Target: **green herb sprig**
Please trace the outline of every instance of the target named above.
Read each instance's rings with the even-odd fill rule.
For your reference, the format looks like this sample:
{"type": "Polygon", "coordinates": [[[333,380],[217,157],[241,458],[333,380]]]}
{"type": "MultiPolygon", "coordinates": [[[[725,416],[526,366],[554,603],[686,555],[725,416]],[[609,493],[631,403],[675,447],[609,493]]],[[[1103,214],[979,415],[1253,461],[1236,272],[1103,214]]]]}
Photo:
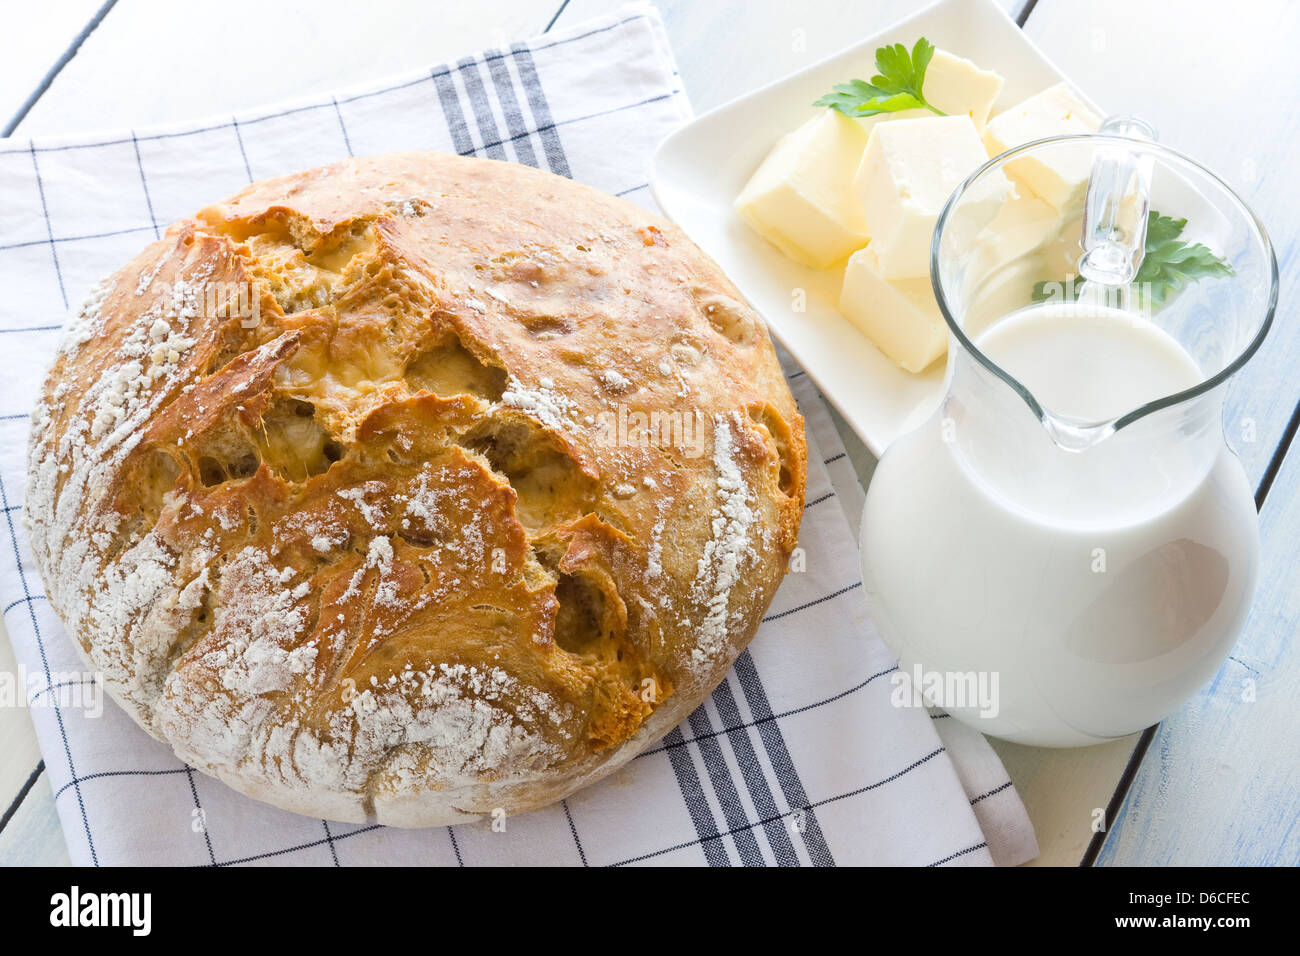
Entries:
{"type": "Polygon", "coordinates": [[[1149,214],[1144,257],[1134,280],[1140,289],[1149,290],[1152,301],[1158,305],[1184,289],[1187,284],[1203,278],[1231,276],[1233,268],[1201,243],[1188,243],[1178,239],[1188,220],[1161,216],[1152,210],[1149,214]]]}
{"type": "Polygon", "coordinates": [[[876,74],[869,82],[858,79],[834,86],[832,91],[814,102],[813,106],[830,108],[852,118],[923,108],[941,116],[948,115],[928,102],[923,95],[923,85],[926,71],[935,51],[935,46],[923,37],[916,41],[911,52],[901,43],[878,48],[875,54],[876,74]]]}
{"type": "MultiPolygon", "coordinates": [[[[1230,265],[1201,243],[1189,243],[1179,239],[1187,223],[1186,219],[1174,219],[1153,210],[1149,212],[1144,255],[1133,282],[1134,289],[1154,305],[1162,305],[1192,282],[1204,278],[1229,276],[1235,273],[1230,265]]],[[[1065,283],[1049,280],[1035,284],[1032,294],[1033,301],[1040,302],[1059,297],[1064,288],[1074,299],[1079,296],[1083,282],[1079,281],[1065,283]]]]}

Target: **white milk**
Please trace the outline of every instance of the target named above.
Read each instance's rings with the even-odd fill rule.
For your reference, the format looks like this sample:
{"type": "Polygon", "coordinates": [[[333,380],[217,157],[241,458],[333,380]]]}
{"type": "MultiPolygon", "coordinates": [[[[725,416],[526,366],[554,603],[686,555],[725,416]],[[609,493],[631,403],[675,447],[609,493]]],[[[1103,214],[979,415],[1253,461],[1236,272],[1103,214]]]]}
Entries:
{"type": "MultiPolygon", "coordinates": [[[[1043,746],[1083,744],[1135,732],[1164,717],[1213,675],[1228,652],[1247,612],[1257,566],[1257,529],[1244,472],[1221,438],[1219,394],[1210,394],[1140,420],[1078,452],[1059,448],[1020,397],[963,351],[955,354],[951,393],[933,419],[889,448],[873,476],[864,513],[861,550],[866,589],[876,622],[905,672],[941,676],[952,692],[938,704],[986,733],[1043,746]],[[962,686],[995,690],[996,701],[960,699],[962,686]]],[[[1081,422],[1105,421],[1196,384],[1203,376],[1179,343],[1150,323],[1112,309],[1060,304],[1033,307],[1005,319],[979,336],[979,348],[1023,384],[1047,411],[1081,422]]]]}
{"type": "Polygon", "coordinates": [[[1059,415],[1088,423],[1113,418],[1153,400],[1193,387],[1203,378],[1195,362],[1170,335],[1142,316],[1114,309],[1061,303],[1036,306],[1012,314],[982,334],[975,343],[986,356],[1017,378],[1042,405],[1059,415]]]}

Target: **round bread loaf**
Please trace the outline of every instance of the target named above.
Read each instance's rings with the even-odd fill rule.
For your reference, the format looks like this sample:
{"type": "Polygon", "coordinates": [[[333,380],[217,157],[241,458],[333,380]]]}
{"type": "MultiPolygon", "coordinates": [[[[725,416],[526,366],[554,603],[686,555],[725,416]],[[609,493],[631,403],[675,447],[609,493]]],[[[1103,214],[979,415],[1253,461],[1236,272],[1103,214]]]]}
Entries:
{"type": "Polygon", "coordinates": [[[70,326],[33,418],[25,521],[51,603],[119,704],[182,759],[249,795],[293,811],[344,821],[427,827],[541,807],[610,772],[683,719],[721,679],[757,629],[794,549],[806,482],[803,427],[762,323],[719,269],[672,225],[622,200],[518,164],[408,152],[353,160],[259,183],[180,222],[99,287],[70,326]]]}

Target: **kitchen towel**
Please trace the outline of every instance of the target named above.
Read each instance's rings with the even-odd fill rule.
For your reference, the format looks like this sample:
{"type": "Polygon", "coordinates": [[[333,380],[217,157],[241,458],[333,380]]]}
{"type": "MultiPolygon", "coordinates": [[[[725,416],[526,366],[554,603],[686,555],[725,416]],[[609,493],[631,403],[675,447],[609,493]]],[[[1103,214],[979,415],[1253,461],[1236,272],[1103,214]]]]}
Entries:
{"type": "Polygon", "coordinates": [[[29,413],[61,334],[61,318],[104,275],[112,272],[174,220],[253,181],[351,156],[410,149],[440,150],[531,164],[653,207],[644,172],[656,143],[691,114],[660,21],[649,7],[634,6],[578,27],[348,92],[184,125],[68,138],[0,141],[0,482],[0,597],[73,861],[86,864],[630,864],[790,865],[873,864],[961,865],[1020,862],[1037,854],[1028,818],[1000,764],[978,733],[946,744],[927,709],[893,704],[897,667],[866,616],[852,525],[863,494],[820,396],[802,372],[790,368],[791,383],[808,420],[809,472],[799,560],[782,586],[757,636],[722,685],[679,727],[607,780],[545,810],[513,818],[416,832],[311,819],[261,805],[181,763],[99,694],[42,593],[20,522],[29,413]]]}

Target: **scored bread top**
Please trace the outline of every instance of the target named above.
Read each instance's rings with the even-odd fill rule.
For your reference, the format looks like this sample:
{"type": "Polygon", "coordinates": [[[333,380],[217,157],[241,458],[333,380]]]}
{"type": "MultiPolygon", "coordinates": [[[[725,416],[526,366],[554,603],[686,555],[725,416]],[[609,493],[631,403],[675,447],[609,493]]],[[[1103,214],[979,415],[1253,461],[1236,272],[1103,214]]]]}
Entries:
{"type": "Polygon", "coordinates": [[[624,201],[529,167],[429,152],[356,159],[259,183],[180,222],[99,287],[70,326],[33,419],[26,521],[51,602],[112,693],[142,726],[200,769],[280,806],[333,818],[424,825],[546,804],[614,767],[686,715],[719,680],[756,629],[794,549],[806,480],[803,428],[763,325],[719,269],[672,225],[624,201]]]}

